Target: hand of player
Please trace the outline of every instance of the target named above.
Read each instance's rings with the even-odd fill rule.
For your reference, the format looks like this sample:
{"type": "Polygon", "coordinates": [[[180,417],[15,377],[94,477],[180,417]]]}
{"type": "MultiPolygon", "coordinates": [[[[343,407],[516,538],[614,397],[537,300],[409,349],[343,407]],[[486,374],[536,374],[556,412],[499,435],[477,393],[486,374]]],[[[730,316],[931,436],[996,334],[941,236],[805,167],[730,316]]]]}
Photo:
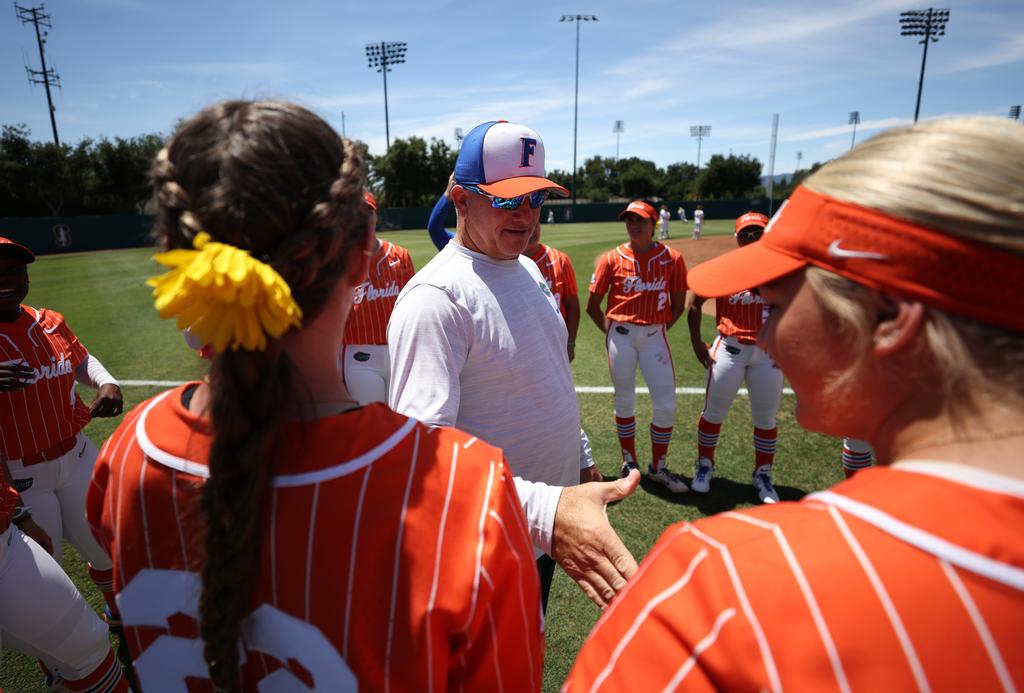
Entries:
{"type": "Polygon", "coordinates": [[[570,363],[572,363],[574,359],[575,355],[575,351],[574,347],[570,346],[567,347],[568,359],[570,363]]]}
{"type": "Polygon", "coordinates": [[[451,192],[455,184],[455,176],[454,171],[449,177],[446,189],[444,193],[444,197],[450,200],[451,198],[451,192]]]}
{"type": "Polygon", "coordinates": [[[46,531],[39,526],[33,519],[29,518],[16,525],[26,535],[32,539],[51,555],[53,554],[53,543],[46,531]]]}
{"type": "Polygon", "coordinates": [[[20,390],[31,384],[35,378],[35,371],[23,361],[15,362],[10,362],[0,363],[0,392],[11,392],[20,390]]]}
{"type": "Polygon", "coordinates": [[[123,400],[121,392],[118,386],[113,384],[105,384],[100,387],[95,398],[90,406],[90,413],[92,417],[100,418],[117,416],[123,411],[123,400]]]}
{"type": "Polygon", "coordinates": [[[693,341],[692,346],[696,357],[705,369],[711,369],[715,362],[714,358],[711,356],[708,345],[702,341],[693,341]]]}
{"type": "Polygon", "coordinates": [[[596,464],[580,470],[580,483],[582,484],[590,482],[603,482],[603,477],[596,464]]]}
{"type": "Polygon", "coordinates": [[[594,603],[604,609],[637,569],[636,561],[623,544],[608,521],[605,507],[608,503],[623,499],[631,494],[639,484],[640,474],[638,470],[632,470],[628,477],[611,482],[590,483],[563,489],[555,514],[551,555],[594,603]]]}

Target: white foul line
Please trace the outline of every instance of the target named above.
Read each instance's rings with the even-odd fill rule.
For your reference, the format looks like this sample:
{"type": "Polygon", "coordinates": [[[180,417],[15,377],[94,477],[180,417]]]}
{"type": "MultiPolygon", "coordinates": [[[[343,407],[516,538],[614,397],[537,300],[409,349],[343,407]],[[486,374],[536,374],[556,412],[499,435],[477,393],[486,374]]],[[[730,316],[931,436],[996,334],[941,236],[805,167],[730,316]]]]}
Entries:
{"type": "MultiPolygon", "coordinates": [[[[118,383],[123,386],[175,387],[183,384],[187,381],[154,380],[122,380],[118,383]]],[[[614,394],[614,389],[610,386],[576,386],[575,391],[579,394],[614,394]]],[[[705,389],[700,387],[677,387],[674,392],[678,395],[701,395],[705,394],[705,389]]],[[[639,387],[634,391],[639,394],[649,394],[648,387],[639,387]]],[[[737,392],[741,396],[749,396],[747,388],[742,388],[737,392]]],[[[793,389],[784,387],[783,394],[788,395],[793,395],[793,389]]]]}

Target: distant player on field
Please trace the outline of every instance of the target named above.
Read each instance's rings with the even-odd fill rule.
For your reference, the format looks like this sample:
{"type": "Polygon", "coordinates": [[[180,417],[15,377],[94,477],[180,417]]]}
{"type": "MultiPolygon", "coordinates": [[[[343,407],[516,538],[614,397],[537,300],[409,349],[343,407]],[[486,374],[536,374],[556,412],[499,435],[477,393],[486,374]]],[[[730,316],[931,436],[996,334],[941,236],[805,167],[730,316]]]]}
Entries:
{"type": "MultiPolygon", "coordinates": [[[[702,308],[706,298],[696,296],[687,316],[692,346],[697,359],[707,371],[704,406],[697,425],[698,456],[691,488],[694,492],[705,493],[709,491],[720,430],[741,385],[745,380],[748,389],[753,423],[754,463],[753,484],[762,503],[773,503],[779,500],[770,477],[776,449],[777,429],[776,417],[783,389],[783,375],[767,353],[755,343],[768,311],[767,303],[755,292],[745,290],[715,300],[718,335],[710,347],[704,343],[701,333],[702,308]]],[[[749,212],[740,216],[735,223],[736,242],[741,247],[759,241],[769,220],[761,213],[749,212]]]]}
{"type": "Polygon", "coordinates": [[[1024,685],[1024,651],[1019,641],[1024,615],[1024,427],[1024,169],[1024,127],[1005,119],[975,117],[935,120],[881,134],[810,175],[779,210],[761,241],[702,264],[691,271],[691,289],[711,298],[758,286],[772,313],[759,337],[796,392],[796,418],[805,428],[830,435],[851,434],[872,444],[881,465],[803,500],[729,513],[670,527],[652,549],[633,582],[606,611],[580,653],[566,686],[568,691],[629,690],[741,691],[1020,690],[1024,685]]]}
{"type": "Polygon", "coordinates": [[[659,240],[667,240],[669,237],[669,223],[671,219],[671,214],[664,203],[660,207],[658,224],[659,234],[659,240]]]}
{"type": "MultiPolygon", "coordinates": [[[[382,241],[375,235],[375,248],[371,257],[367,280],[356,289],[353,306],[345,327],[344,344],[340,360],[344,381],[349,392],[359,403],[386,402],[390,375],[390,362],[387,349],[386,330],[397,296],[415,272],[408,250],[389,241],[382,241]]],[[[377,201],[370,192],[363,192],[370,211],[372,229],[376,226],[377,201]]]]}
{"type": "Polygon", "coordinates": [[[676,413],[675,373],[666,334],[684,311],[686,284],[686,264],[679,252],[653,240],[654,225],[659,216],[652,204],[636,199],[618,215],[624,221],[629,240],[599,258],[592,278],[586,311],[598,328],[605,334],[609,368],[615,392],[615,421],[623,458],[622,475],[639,466],[636,452],[635,389],[638,365],[651,394],[653,413],[650,429],[652,460],[647,472],[651,479],[678,493],[688,491],[685,483],[668,469],[666,461],[676,413]],[[602,312],[601,304],[607,295],[607,308],[602,312]]]}
{"type": "Polygon", "coordinates": [[[694,227],[693,229],[692,240],[700,240],[705,214],[702,205],[697,205],[693,215],[694,227]]]}
{"type": "Polygon", "coordinates": [[[357,145],[338,136],[323,120],[293,103],[235,101],[216,104],[184,122],[154,163],[153,176],[160,206],[156,230],[166,252],[156,259],[173,270],[152,280],[157,307],[214,348],[210,379],[166,391],[135,408],[103,448],[90,491],[87,513],[97,536],[116,558],[114,581],[143,689],[181,690],[213,686],[214,690],[539,690],[544,637],[530,542],[503,452],[452,428],[430,428],[376,403],[361,407],[347,391],[336,363],[354,293],[365,280],[375,244],[364,196],[365,172],[357,145]]]}

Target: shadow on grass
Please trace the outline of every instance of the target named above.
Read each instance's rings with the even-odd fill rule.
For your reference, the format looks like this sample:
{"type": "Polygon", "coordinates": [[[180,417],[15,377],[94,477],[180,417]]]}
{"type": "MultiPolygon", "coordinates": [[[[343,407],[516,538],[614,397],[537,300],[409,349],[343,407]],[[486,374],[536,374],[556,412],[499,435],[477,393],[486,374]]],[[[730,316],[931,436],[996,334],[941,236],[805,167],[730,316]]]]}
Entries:
{"type": "MultiPolygon", "coordinates": [[[[738,482],[727,478],[717,478],[712,481],[711,490],[705,494],[691,492],[679,494],[673,493],[664,486],[653,481],[644,476],[641,482],[641,488],[648,493],[670,503],[695,507],[704,515],[710,515],[735,509],[738,506],[758,503],[757,493],[751,484],[738,482]]],[[[799,488],[776,484],[775,489],[782,501],[798,501],[808,492],[799,488]]]]}

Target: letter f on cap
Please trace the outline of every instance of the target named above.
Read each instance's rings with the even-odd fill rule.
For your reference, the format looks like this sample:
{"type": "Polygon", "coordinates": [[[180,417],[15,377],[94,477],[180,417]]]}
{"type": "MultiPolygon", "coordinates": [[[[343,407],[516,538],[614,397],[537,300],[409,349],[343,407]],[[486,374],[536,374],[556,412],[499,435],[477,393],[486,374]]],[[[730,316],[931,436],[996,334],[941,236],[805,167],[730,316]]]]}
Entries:
{"type": "Polygon", "coordinates": [[[535,153],[537,143],[537,139],[526,137],[521,137],[522,147],[521,167],[530,167],[532,164],[531,159],[535,153]]]}

